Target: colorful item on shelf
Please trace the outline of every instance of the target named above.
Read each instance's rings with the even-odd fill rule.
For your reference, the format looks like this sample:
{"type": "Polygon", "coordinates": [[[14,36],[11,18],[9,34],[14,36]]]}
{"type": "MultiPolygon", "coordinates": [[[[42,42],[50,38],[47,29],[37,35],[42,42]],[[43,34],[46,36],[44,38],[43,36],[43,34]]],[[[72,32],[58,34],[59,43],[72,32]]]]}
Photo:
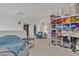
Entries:
{"type": "Polygon", "coordinates": [[[72,23],[71,26],[71,30],[73,28],[77,28],[79,31],[79,23],[72,23]]]}
{"type": "Polygon", "coordinates": [[[65,24],[70,23],[70,18],[63,18],[62,20],[62,24],[65,24]]]}
{"type": "Polygon", "coordinates": [[[61,24],[62,22],[62,17],[61,19],[57,19],[57,24],[61,24]]]}
{"type": "Polygon", "coordinates": [[[70,29],[70,24],[64,24],[63,27],[64,30],[70,30],[71,28],[70,29]]]}
{"type": "Polygon", "coordinates": [[[52,30],[51,35],[52,36],[56,36],[56,30],[52,30]]]}
{"type": "Polygon", "coordinates": [[[51,27],[54,29],[56,29],[56,24],[52,24],[51,27]]]}
{"type": "Polygon", "coordinates": [[[70,21],[72,23],[77,23],[76,17],[75,16],[71,16],[73,17],[69,17],[71,18],[70,21]]]}
{"type": "Polygon", "coordinates": [[[79,24],[79,16],[76,16],[76,19],[79,24]]]}
{"type": "Polygon", "coordinates": [[[57,24],[56,27],[57,31],[62,30],[62,25],[61,24],[57,24]]]}
{"type": "Polygon", "coordinates": [[[52,19],[51,22],[51,24],[56,24],[57,22],[57,20],[56,19],[52,19]]]}
{"type": "Polygon", "coordinates": [[[52,30],[52,34],[55,34],[56,32],[56,30],[52,30]]]}

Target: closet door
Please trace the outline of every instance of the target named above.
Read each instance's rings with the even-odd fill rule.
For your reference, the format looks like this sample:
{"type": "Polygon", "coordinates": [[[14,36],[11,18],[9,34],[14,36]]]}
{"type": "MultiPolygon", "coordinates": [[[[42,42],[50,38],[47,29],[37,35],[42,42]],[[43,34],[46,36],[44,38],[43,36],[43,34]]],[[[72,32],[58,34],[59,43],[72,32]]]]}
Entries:
{"type": "Polygon", "coordinates": [[[36,34],[36,25],[34,25],[34,37],[36,34]]]}
{"type": "Polygon", "coordinates": [[[26,32],[27,38],[29,35],[29,24],[24,24],[24,29],[26,32]]]}

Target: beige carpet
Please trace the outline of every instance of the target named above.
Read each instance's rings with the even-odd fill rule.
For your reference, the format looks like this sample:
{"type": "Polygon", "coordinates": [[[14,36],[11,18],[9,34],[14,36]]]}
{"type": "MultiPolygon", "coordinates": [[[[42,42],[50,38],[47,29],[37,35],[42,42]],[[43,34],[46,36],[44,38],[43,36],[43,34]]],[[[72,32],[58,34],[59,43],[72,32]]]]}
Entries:
{"type": "Polygon", "coordinates": [[[30,51],[29,55],[32,56],[75,56],[79,55],[79,52],[75,53],[71,51],[71,49],[64,48],[56,46],[50,46],[48,45],[48,41],[45,39],[36,39],[35,42],[35,46],[34,47],[30,49],[30,51]]]}

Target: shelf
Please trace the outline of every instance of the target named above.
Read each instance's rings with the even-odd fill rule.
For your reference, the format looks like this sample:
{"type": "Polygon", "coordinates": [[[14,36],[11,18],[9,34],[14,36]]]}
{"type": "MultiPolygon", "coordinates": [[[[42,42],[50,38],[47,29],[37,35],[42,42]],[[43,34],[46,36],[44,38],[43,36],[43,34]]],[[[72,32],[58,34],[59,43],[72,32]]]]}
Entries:
{"type": "Polygon", "coordinates": [[[74,16],[79,16],[79,14],[74,14],[72,15],[66,16],[62,16],[58,18],[55,19],[66,18],[74,16]]]}

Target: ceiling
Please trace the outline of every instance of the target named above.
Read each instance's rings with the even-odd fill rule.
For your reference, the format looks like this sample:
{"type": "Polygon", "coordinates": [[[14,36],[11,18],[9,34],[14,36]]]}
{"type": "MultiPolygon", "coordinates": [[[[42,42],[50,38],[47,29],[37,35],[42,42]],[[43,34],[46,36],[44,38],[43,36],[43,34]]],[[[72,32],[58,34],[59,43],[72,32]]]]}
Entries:
{"type": "MultiPolygon", "coordinates": [[[[63,8],[64,10],[68,10],[70,8],[70,3],[1,3],[0,6],[0,13],[5,13],[11,15],[17,15],[18,12],[22,12],[24,14],[20,15],[24,17],[23,18],[30,20],[39,20],[48,18],[51,14],[56,14],[57,16],[58,12],[58,9],[63,8]]],[[[68,12],[69,12],[70,11],[68,11],[68,12]]]]}

